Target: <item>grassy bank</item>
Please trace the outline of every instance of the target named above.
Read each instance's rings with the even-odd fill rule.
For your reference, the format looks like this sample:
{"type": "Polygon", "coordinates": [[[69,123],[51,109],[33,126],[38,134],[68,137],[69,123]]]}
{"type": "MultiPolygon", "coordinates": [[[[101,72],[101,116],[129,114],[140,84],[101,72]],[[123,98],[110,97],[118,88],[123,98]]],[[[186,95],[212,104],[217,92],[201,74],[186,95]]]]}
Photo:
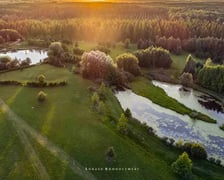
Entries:
{"type": "Polygon", "coordinates": [[[187,115],[195,119],[198,119],[207,122],[212,123],[216,123],[216,120],[213,119],[199,112],[196,112],[187,107],[180,103],[176,100],[168,96],[167,95],[164,90],[160,88],[153,85],[150,81],[145,78],[141,77],[140,77],[136,79],[131,85],[132,90],[139,95],[143,96],[150,99],[151,101],[164,107],[172,110],[178,113],[185,115],[187,115]]]}
{"type": "MultiPolygon", "coordinates": [[[[108,111],[105,116],[99,115],[91,109],[91,102],[88,87],[95,86],[92,82],[84,79],[78,75],[74,75],[66,69],[53,67],[48,65],[41,65],[20,71],[10,72],[0,75],[0,79],[7,79],[23,81],[31,81],[39,74],[44,74],[48,80],[64,80],[68,81],[68,85],[64,87],[50,88],[33,88],[9,86],[1,86],[0,91],[0,96],[11,108],[16,113],[27,123],[41,134],[45,136],[58,147],[64,150],[70,156],[76,160],[85,167],[138,167],[139,171],[123,171],[119,172],[113,171],[92,171],[97,179],[148,179],[149,176],[155,179],[174,180],[178,178],[172,173],[170,166],[176,159],[181,152],[172,146],[168,146],[162,141],[153,135],[148,133],[136,120],[129,120],[129,127],[136,138],[120,135],[116,129],[116,123],[122,112],[120,105],[110,89],[107,92],[105,104],[108,111]],[[116,154],[116,160],[113,162],[108,162],[105,158],[105,151],[110,145],[114,147],[116,154]],[[48,94],[46,103],[41,104],[37,102],[36,95],[41,89],[48,94]]],[[[12,125],[1,111],[0,116],[0,145],[1,149],[0,156],[0,177],[18,179],[18,178],[29,179],[38,178],[35,170],[24,152],[24,147],[20,142],[12,125]]],[[[29,138],[34,150],[50,176],[54,179],[69,179],[73,177],[78,177],[72,172],[70,168],[33,139],[29,138]]],[[[223,168],[204,161],[195,161],[193,168],[195,178],[212,179],[221,180],[223,175],[223,168]],[[211,176],[207,173],[211,171],[211,176]]]]}

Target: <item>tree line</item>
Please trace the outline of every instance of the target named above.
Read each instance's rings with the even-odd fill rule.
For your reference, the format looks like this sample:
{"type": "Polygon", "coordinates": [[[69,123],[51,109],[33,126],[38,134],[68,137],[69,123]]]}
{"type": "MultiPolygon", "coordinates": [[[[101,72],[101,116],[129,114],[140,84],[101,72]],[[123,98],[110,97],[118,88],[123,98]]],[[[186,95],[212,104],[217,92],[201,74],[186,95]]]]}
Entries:
{"type": "Polygon", "coordinates": [[[214,91],[219,93],[223,94],[224,90],[224,65],[220,65],[214,64],[210,58],[209,57],[203,65],[201,62],[196,62],[192,56],[190,55],[189,55],[186,60],[186,63],[184,69],[183,68],[183,73],[181,77],[182,84],[186,86],[192,86],[193,84],[193,80],[197,83],[203,87],[214,91]]]}
{"type": "Polygon", "coordinates": [[[223,94],[224,90],[224,65],[204,65],[204,67],[198,72],[197,79],[198,83],[204,87],[209,89],[223,94]]]}
{"type": "Polygon", "coordinates": [[[219,64],[223,63],[224,57],[224,50],[223,52],[224,46],[224,39],[217,38],[213,37],[197,38],[191,38],[182,40],[179,38],[175,38],[171,36],[171,37],[167,38],[163,36],[164,37],[157,37],[155,41],[148,40],[144,40],[140,39],[137,44],[138,48],[140,49],[144,49],[152,45],[162,47],[166,49],[175,54],[180,54],[183,52],[181,51],[186,51],[190,53],[193,53],[196,57],[204,59],[211,58],[214,63],[219,63],[219,64]]]}
{"type": "Polygon", "coordinates": [[[123,18],[115,19],[89,18],[70,18],[72,19],[52,20],[47,20],[27,19],[6,21],[2,20],[0,22],[0,29],[13,29],[18,31],[22,35],[27,38],[34,37],[47,39],[48,38],[53,38],[75,40],[98,40],[98,41],[107,39],[108,40],[117,42],[118,41],[122,41],[128,38],[133,42],[136,42],[140,39],[149,39],[155,41],[157,37],[163,37],[163,36],[167,38],[171,37],[178,38],[181,40],[192,38],[206,37],[211,36],[211,37],[224,38],[224,25],[217,22],[202,21],[198,20],[191,21],[175,20],[169,20],[157,18],[153,19],[127,19],[123,18]]]}

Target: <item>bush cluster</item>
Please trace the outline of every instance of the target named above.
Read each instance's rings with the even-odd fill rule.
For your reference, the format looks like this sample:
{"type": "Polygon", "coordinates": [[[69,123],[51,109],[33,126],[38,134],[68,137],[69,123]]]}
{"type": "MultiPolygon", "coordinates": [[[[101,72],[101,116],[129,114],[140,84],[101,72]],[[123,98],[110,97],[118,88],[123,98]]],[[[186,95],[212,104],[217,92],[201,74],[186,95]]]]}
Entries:
{"type": "Polygon", "coordinates": [[[210,65],[206,65],[201,69],[200,69],[197,75],[197,82],[202,86],[209,89],[217,92],[222,93],[224,92],[224,65],[213,65],[215,66],[210,65]]]}
{"type": "Polygon", "coordinates": [[[12,59],[8,56],[0,56],[0,71],[15,70],[26,67],[30,66],[31,62],[31,59],[29,58],[23,59],[25,60],[20,61],[17,59],[12,59]]]}
{"type": "Polygon", "coordinates": [[[27,81],[26,86],[31,87],[53,87],[60,86],[64,86],[68,83],[66,81],[62,81],[58,82],[57,81],[53,82],[43,82],[43,83],[36,81],[30,81],[32,82],[28,82],[27,81]]]}
{"type": "Polygon", "coordinates": [[[172,59],[171,59],[169,51],[160,47],[154,47],[152,46],[148,48],[143,50],[139,50],[134,53],[136,57],[137,57],[139,61],[139,65],[142,67],[153,67],[164,68],[168,68],[170,67],[172,63],[172,59]]]}
{"type": "Polygon", "coordinates": [[[21,86],[24,84],[18,81],[12,80],[2,80],[4,81],[0,81],[0,84],[3,85],[12,85],[21,86]]]}
{"type": "Polygon", "coordinates": [[[12,85],[21,86],[36,87],[50,87],[63,86],[67,85],[67,82],[66,81],[62,81],[58,82],[57,81],[53,82],[45,82],[41,83],[37,81],[26,82],[26,83],[21,82],[13,80],[2,80],[4,81],[0,81],[0,85],[12,85]]]}
{"type": "Polygon", "coordinates": [[[128,72],[136,76],[139,75],[140,75],[140,68],[138,64],[138,58],[134,55],[130,53],[124,53],[116,57],[116,60],[118,68],[128,72]]]}
{"type": "Polygon", "coordinates": [[[106,87],[104,83],[102,83],[100,87],[98,88],[100,89],[94,90],[92,89],[94,88],[89,88],[89,90],[93,92],[93,94],[91,98],[93,109],[97,111],[97,112],[101,114],[105,114],[107,110],[106,109],[105,103],[104,102],[106,99],[106,87]],[[91,89],[93,90],[90,90],[91,89]]]}
{"type": "Polygon", "coordinates": [[[189,155],[197,159],[206,159],[207,157],[207,153],[205,149],[202,145],[201,145],[197,143],[187,142],[183,145],[181,146],[183,147],[181,147],[183,151],[187,152],[189,155]]]}

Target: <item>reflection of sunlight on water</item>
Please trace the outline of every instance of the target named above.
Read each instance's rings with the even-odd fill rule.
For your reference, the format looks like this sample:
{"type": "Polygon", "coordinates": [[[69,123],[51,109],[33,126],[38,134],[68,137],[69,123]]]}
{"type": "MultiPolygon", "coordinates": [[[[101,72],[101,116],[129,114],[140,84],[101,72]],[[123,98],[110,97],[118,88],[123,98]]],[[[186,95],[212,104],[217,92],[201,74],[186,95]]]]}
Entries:
{"type": "Polygon", "coordinates": [[[129,108],[132,112],[133,116],[141,122],[145,122],[156,131],[156,134],[160,137],[167,137],[175,139],[177,141],[180,139],[187,141],[199,142],[204,145],[207,151],[209,156],[214,154],[220,159],[224,160],[224,152],[222,149],[224,146],[224,131],[220,130],[217,124],[213,124],[204,122],[199,120],[193,120],[187,116],[184,116],[177,113],[168,109],[166,109],[158,105],[151,102],[150,100],[135,94],[129,90],[123,92],[118,92],[116,95],[123,109],[129,108]]]}

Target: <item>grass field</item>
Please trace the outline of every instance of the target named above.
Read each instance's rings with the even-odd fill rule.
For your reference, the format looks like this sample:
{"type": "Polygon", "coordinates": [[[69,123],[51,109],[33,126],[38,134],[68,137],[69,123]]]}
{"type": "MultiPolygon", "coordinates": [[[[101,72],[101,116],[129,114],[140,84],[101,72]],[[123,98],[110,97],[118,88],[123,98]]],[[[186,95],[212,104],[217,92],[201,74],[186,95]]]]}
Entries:
{"type": "MultiPolygon", "coordinates": [[[[45,136],[57,146],[78,162],[85,167],[137,167],[140,171],[104,172],[91,172],[99,179],[148,179],[149,175],[154,179],[176,179],[170,168],[170,164],[177,158],[180,152],[172,147],[166,146],[163,142],[152,135],[150,135],[144,130],[134,121],[129,122],[130,128],[142,138],[144,138],[144,149],[140,144],[127,137],[124,137],[117,133],[115,124],[122,111],[118,102],[109,89],[107,95],[106,106],[108,110],[107,116],[107,120],[101,121],[102,117],[91,109],[90,95],[88,91],[88,86],[95,86],[92,82],[85,80],[78,75],[74,75],[66,69],[57,68],[47,65],[40,65],[21,71],[17,71],[5,73],[0,75],[0,79],[10,79],[23,81],[32,80],[39,74],[44,73],[47,80],[67,80],[68,85],[64,87],[48,88],[43,89],[11,86],[1,86],[0,91],[0,96],[18,116],[22,118],[28,125],[36,130],[41,134],[45,136]],[[117,155],[115,163],[108,162],[105,158],[105,151],[110,146],[114,147],[117,155]],[[37,94],[40,90],[44,90],[48,94],[47,101],[43,104],[39,104],[36,98],[37,94]]],[[[7,179],[30,179],[37,178],[37,174],[35,170],[26,155],[23,145],[20,141],[12,125],[2,111],[0,117],[0,177],[7,179]]],[[[53,179],[79,179],[79,176],[75,175],[68,165],[62,162],[31,137],[28,136],[33,148],[49,175],[53,179]]],[[[223,173],[222,168],[203,161],[195,161],[194,172],[195,176],[199,175],[205,179],[222,179],[223,173]],[[212,176],[208,176],[207,171],[209,169],[213,172],[212,176]]]]}
{"type": "MultiPolygon", "coordinates": [[[[47,65],[43,65],[20,71],[8,73],[8,77],[19,80],[32,80],[38,74],[45,72],[46,77],[50,79],[66,78],[68,82],[68,86],[64,87],[43,89],[48,95],[48,99],[45,104],[39,105],[35,97],[40,89],[13,87],[1,87],[0,91],[1,97],[9,104],[13,111],[26,121],[29,125],[36,129],[73,157],[85,167],[139,167],[141,171],[128,173],[127,172],[119,173],[95,173],[97,177],[101,179],[106,178],[108,179],[117,177],[118,179],[133,178],[133,177],[143,179],[147,177],[148,171],[152,171],[152,174],[160,176],[157,172],[158,168],[162,171],[167,170],[163,173],[172,179],[174,178],[172,174],[169,170],[169,165],[162,160],[158,160],[154,157],[155,164],[150,164],[151,158],[146,156],[146,152],[141,148],[133,144],[130,140],[122,138],[118,134],[101,122],[99,115],[95,113],[91,110],[91,104],[89,94],[87,88],[93,84],[90,82],[72,74],[64,69],[58,69],[47,65]],[[105,151],[109,146],[114,146],[117,154],[117,159],[115,163],[111,164],[105,160],[105,151]],[[32,71],[34,75],[29,74],[32,71]],[[158,167],[153,168],[157,165],[158,167]]],[[[113,107],[111,113],[111,118],[118,119],[120,115],[121,110],[115,98],[112,95],[107,105],[113,107]]],[[[17,163],[16,158],[21,158],[21,155],[6,157],[2,153],[8,149],[2,148],[5,150],[1,152],[1,167],[4,161],[8,162],[8,158],[12,159],[9,167],[13,167],[17,163]]],[[[13,174],[14,169],[8,169],[4,167],[0,168],[4,171],[0,175],[7,174],[5,175],[13,174]]],[[[46,169],[55,168],[50,164],[53,160],[45,162],[46,169]]],[[[12,142],[11,137],[2,139],[1,143],[12,142]]],[[[6,134],[13,135],[13,128],[10,132],[4,131],[6,134]]],[[[2,116],[1,122],[5,122],[10,126],[2,116]]],[[[18,148],[13,142],[12,145],[18,148]]],[[[19,148],[22,152],[22,147],[19,148]]],[[[3,145],[2,147],[7,147],[3,145]]]]}

